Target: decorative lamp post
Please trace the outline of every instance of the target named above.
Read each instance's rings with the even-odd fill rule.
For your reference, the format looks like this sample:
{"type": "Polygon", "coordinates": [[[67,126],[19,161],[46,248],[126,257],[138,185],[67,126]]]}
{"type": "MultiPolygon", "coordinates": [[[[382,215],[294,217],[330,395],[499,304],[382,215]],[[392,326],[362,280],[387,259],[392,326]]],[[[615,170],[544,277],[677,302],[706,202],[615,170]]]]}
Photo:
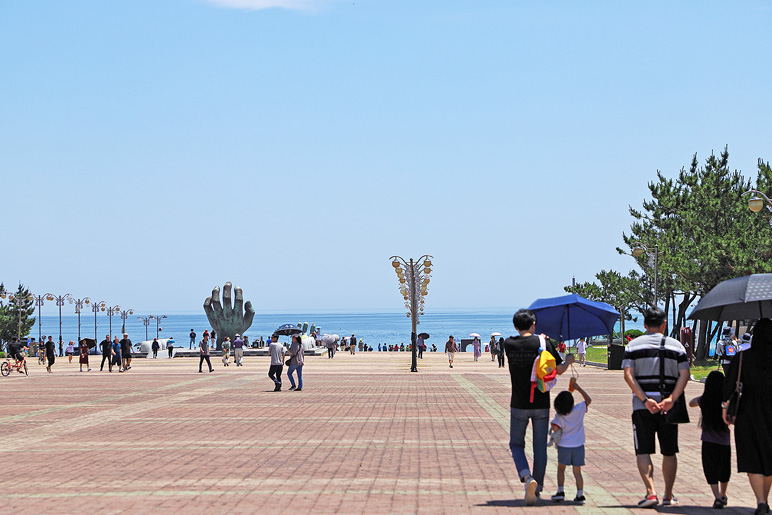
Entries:
{"type": "Polygon", "coordinates": [[[50,301],[55,301],[58,307],[59,311],[59,343],[63,343],[62,332],[62,307],[66,301],[72,302],[72,295],[68,293],[62,296],[57,296],[50,293],[46,293],[46,299],[50,301]]]}
{"type": "Polygon", "coordinates": [[[160,330],[162,330],[160,327],[160,323],[161,319],[166,318],[168,317],[165,315],[152,315],[148,318],[156,320],[157,328],[157,333],[156,338],[160,337],[159,336],[160,330]]]}
{"type": "Polygon", "coordinates": [[[4,299],[7,297],[9,301],[13,302],[16,308],[18,314],[17,335],[17,339],[21,341],[20,331],[21,327],[21,308],[25,300],[31,301],[35,299],[34,295],[30,294],[25,298],[16,296],[15,294],[2,289],[0,292],[0,298],[4,299]]]}
{"type": "Polygon", "coordinates": [[[94,313],[94,320],[95,324],[94,329],[95,333],[95,339],[94,337],[95,342],[98,341],[97,336],[97,315],[100,310],[105,312],[106,308],[106,304],[105,301],[93,302],[91,299],[87,298],[83,300],[87,304],[91,304],[91,308],[94,313]]]}
{"type": "Polygon", "coordinates": [[[433,256],[425,255],[415,260],[411,259],[407,261],[399,256],[391,256],[391,260],[399,281],[399,291],[403,296],[407,310],[406,316],[411,319],[412,324],[411,339],[411,351],[412,357],[411,372],[417,372],[417,351],[416,347],[418,318],[424,314],[424,297],[427,296],[433,256]]]}
{"type": "MultiPolygon", "coordinates": [[[[772,212],[772,200],[766,195],[762,192],[754,189],[750,189],[741,195],[752,194],[754,195],[749,199],[748,204],[750,211],[756,213],[762,210],[766,202],[766,206],[769,211],[772,212]]],[[[770,218],[770,226],[772,226],[772,218],[770,218]]]]}
{"type": "Polygon", "coordinates": [[[133,315],[133,309],[129,309],[127,310],[121,310],[120,313],[121,317],[123,321],[122,329],[122,333],[125,333],[125,325],[127,318],[131,315],[133,315]]]}
{"type": "Polygon", "coordinates": [[[71,304],[75,303],[75,311],[78,317],[78,343],[80,343],[81,337],[81,313],[83,309],[84,304],[88,304],[91,300],[87,297],[83,299],[76,299],[71,297],[69,300],[71,304]]]}
{"type": "Polygon", "coordinates": [[[148,317],[143,317],[141,316],[137,318],[142,321],[145,327],[146,335],[146,340],[144,341],[148,341],[148,328],[150,321],[151,318],[153,318],[152,316],[148,317]]]}
{"type": "Polygon", "coordinates": [[[120,311],[120,307],[121,306],[117,305],[113,307],[107,307],[106,312],[108,316],[109,320],[109,332],[110,338],[112,341],[112,335],[111,322],[112,316],[117,315],[118,315],[120,311]]]}
{"type": "Polygon", "coordinates": [[[42,338],[42,315],[41,310],[44,303],[46,299],[46,295],[31,295],[35,302],[35,304],[38,308],[38,319],[37,324],[39,328],[39,337],[38,341],[41,342],[42,338]]]}
{"type": "Polygon", "coordinates": [[[658,303],[658,257],[659,255],[658,244],[655,244],[653,250],[648,248],[642,242],[635,242],[632,251],[632,255],[637,258],[641,257],[645,253],[654,258],[654,306],[656,307],[658,303]]]}

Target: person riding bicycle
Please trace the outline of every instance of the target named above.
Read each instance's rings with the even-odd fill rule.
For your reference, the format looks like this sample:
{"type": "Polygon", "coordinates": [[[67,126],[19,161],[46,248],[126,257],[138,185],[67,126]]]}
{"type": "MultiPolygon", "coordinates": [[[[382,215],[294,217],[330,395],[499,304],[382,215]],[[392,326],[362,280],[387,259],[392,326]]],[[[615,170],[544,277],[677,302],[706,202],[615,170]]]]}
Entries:
{"type": "Polygon", "coordinates": [[[29,349],[26,346],[22,347],[22,345],[15,336],[12,341],[8,345],[8,356],[15,359],[17,365],[23,365],[25,358],[22,352],[21,353],[22,348],[25,350],[29,349]]]}

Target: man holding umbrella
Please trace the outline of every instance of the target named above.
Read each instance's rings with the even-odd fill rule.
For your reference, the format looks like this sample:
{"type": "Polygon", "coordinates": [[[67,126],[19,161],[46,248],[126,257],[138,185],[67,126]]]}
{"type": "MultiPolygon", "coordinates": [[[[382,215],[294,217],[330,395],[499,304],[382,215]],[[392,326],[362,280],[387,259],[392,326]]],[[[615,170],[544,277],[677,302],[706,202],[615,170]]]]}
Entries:
{"type": "Polygon", "coordinates": [[[550,404],[550,394],[533,388],[531,378],[534,362],[541,353],[543,340],[544,349],[554,356],[558,375],[562,374],[575,359],[570,353],[564,363],[549,339],[534,334],[537,320],[535,315],[531,310],[521,309],[513,315],[513,323],[520,336],[507,338],[502,351],[506,352],[511,379],[512,393],[510,406],[511,410],[510,447],[518,474],[526,489],[525,502],[528,507],[534,505],[543,486],[547,460],[547,444],[550,404]],[[531,471],[525,453],[525,434],[530,420],[532,424],[533,436],[533,470],[531,471]]]}

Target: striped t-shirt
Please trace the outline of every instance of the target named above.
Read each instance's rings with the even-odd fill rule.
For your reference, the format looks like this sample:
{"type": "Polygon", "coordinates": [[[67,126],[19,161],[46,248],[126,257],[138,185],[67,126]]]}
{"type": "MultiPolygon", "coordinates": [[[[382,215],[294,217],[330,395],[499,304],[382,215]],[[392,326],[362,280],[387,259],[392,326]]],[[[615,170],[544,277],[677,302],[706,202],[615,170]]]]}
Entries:
{"type": "MultiPolygon", "coordinates": [[[[660,393],[660,366],[659,357],[660,347],[663,335],[659,333],[648,333],[631,341],[626,347],[624,359],[622,364],[623,368],[631,368],[634,376],[648,397],[658,401],[662,400],[660,393]]],[[[689,361],[685,349],[681,343],[671,337],[665,337],[665,344],[664,389],[667,396],[672,392],[679,377],[679,370],[689,369],[689,361]]],[[[643,401],[633,394],[633,410],[646,409],[643,401]]]]}

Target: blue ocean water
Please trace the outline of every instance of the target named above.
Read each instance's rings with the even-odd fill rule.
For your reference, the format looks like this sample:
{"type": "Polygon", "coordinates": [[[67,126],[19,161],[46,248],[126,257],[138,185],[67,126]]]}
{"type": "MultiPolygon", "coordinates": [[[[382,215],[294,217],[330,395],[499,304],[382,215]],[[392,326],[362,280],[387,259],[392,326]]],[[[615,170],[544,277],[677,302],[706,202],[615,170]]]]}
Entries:
{"type": "MultiPolygon", "coordinates": [[[[322,333],[337,334],[343,337],[353,334],[375,347],[379,343],[393,344],[410,341],[411,321],[404,312],[323,313],[285,313],[257,314],[250,329],[245,333],[252,340],[260,336],[266,339],[279,326],[289,323],[294,324],[306,322],[318,326],[322,333]]],[[[516,333],[511,320],[514,310],[500,308],[488,310],[458,310],[438,312],[428,312],[420,318],[418,332],[428,332],[431,336],[429,342],[441,348],[450,335],[460,338],[468,338],[471,333],[479,333],[484,343],[488,341],[492,332],[499,332],[505,337],[516,333]]],[[[173,337],[181,344],[188,344],[191,327],[201,337],[205,329],[210,328],[204,312],[197,314],[172,314],[161,320],[159,338],[173,337]]],[[[44,335],[52,335],[56,342],[59,334],[59,315],[42,315],[39,328],[37,324],[30,330],[30,336],[38,338],[39,330],[44,335]]],[[[62,336],[64,340],[78,340],[78,319],[75,314],[62,315],[62,336]]],[[[135,315],[126,320],[126,331],[135,343],[145,339],[145,326],[135,315]]],[[[93,312],[81,315],[80,335],[84,337],[95,337],[93,312]]],[[[97,315],[97,341],[101,340],[109,331],[109,319],[103,311],[97,315]]],[[[114,316],[112,320],[112,334],[117,335],[121,331],[122,319],[114,316]]],[[[152,320],[147,329],[147,335],[151,340],[156,334],[156,320],[152,320]]],[[[626,328],[638,328],[638,324],[627,323],[626,328]]]]}

